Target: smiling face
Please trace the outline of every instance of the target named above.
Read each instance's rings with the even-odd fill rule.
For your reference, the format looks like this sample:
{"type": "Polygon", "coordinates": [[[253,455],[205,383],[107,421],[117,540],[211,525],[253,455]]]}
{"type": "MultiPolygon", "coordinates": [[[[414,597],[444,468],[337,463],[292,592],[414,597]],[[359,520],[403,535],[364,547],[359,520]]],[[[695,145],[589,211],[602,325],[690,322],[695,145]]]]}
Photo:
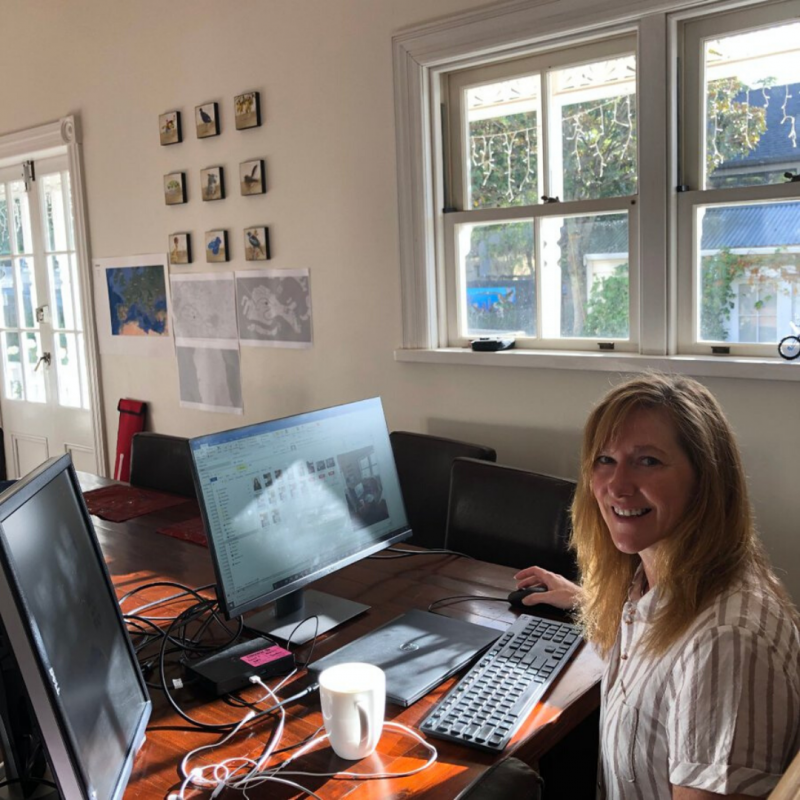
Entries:
{"type": "Polygon", "coordinates": [[[640,554],[646,566],[658,543],[670,536],[684,515],[696,492],[697,478],[689,458],[679,443],[676,429],[667,412],[660,409],[641,408],[632,411],[622,423],[614,439],[601,448],[592,468],[592,491],[616,548],[626,554],[640,554]]]}

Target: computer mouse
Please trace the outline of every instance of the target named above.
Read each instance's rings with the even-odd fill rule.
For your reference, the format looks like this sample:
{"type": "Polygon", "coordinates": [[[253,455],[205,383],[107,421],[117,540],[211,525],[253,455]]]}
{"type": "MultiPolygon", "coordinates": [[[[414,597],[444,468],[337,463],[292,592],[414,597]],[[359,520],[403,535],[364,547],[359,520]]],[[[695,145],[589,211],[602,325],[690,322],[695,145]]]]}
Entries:
{"type": "Polygon", "coordinates": [[[540,584],[509,592],[508,599],[509,604],[514,608],[525,610],[529,610],[533,608],[524,604],[523,599],[529,595],[546,592],[548,591],[547,586],[540,584]]]}

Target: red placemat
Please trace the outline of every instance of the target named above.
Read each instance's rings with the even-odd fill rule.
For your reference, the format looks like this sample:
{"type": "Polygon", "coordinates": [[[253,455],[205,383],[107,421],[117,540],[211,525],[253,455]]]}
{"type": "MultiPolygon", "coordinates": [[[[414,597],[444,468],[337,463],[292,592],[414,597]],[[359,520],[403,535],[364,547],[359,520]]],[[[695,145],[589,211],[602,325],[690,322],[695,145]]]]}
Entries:
{"type": "Polygon", "coordinates": [[[88,491],[84,495],[90,513],[107,520],[115,522],[121,522],[150,513],[189,502],[188,498],[141,488],[122,485],[115,485],[88,491]]]}
{"type": "Polygon", "coordinates": [[[208,543],[201,517],[195,517],[185,521],[158,528],[157,533],[166,535],[203,546],[208,547],[208,543]]]}

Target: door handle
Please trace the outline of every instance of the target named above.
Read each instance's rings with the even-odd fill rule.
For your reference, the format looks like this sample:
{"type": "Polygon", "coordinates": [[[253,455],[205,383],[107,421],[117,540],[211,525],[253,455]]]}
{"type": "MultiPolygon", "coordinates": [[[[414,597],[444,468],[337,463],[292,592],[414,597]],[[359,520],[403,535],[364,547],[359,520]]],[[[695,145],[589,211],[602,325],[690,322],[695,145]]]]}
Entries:
{"type": "Polygon", "coordinates": [[[34,372],[37,372],[43,361],[48,368],[51,363],[52,358],[50,352],[44,352],[38,360],[34,369],[34,372]]]}

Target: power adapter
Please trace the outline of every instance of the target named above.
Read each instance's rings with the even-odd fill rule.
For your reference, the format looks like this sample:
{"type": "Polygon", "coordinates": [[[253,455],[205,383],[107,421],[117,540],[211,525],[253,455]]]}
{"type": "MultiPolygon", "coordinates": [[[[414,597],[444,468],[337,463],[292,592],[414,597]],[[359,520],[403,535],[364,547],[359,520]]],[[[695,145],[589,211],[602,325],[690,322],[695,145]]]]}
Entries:
{"type": "Polygon", "coordinates": [[[250,685],[250,678],[255,675],[263,679],[290,672],[295,666],[294,655],[265,637],[260,637],[231,646],[218,652],[197,660],[182,659],[182,663],[190,674],[196,677],[202,687],[219,696],[230,693],[250,685]]]}

